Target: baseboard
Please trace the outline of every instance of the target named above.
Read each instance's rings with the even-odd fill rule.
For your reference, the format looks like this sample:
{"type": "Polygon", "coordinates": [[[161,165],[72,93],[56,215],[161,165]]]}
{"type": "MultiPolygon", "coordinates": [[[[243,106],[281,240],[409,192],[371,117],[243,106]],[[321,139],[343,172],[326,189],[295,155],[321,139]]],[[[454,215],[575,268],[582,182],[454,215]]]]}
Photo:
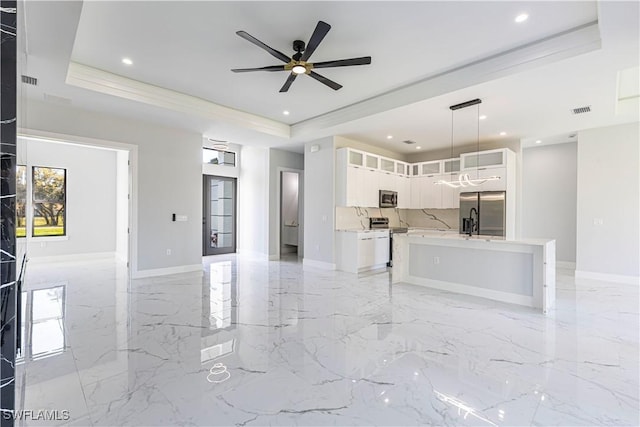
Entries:
{"type": "Polygon", "coordinates": [[[636,276],[618,275],[593,272],[576,270],[575,275],[576,278],[580,278],[596,280],[604,281],[627,284],[636,285],[640,285],[640,277],[636,276]]]}
{"type": "Polygon", "coordinates": [[[132,272],[132,278],[135,279],[153,277],[185,273],[198,272],[203,275],[203,268],[202,264],[195,264],[193,265],[187,265],[172,267],[156,269],[140,270],[136,272],[132,272]]]}
{"type": "Polygon", "coordinates": [[[556,261],[556,268],[568,269],[575,270],[576,266],[576,264],[575,262],[565,261],[556,261]]]}
{"type": "Polygon", "coordinates": [[[88,253],[64,255],[50,256],[30,256],[27,252],[27,257],[30,263],[54,263],[76,261],[105,260],[116,260],[116,252],[97,252],[95,253],[88,253]]]}
{"type": "Polygon", "coordinates": [[[336,264],[313,260],[307,258],[303,258],[303,268],[310,267],[326,270],[336,270],[336,264]]]}
{"type": "Polygon", "coordinates": [[[280,255],[276,255],[278,254],[274,255],[269,255],[268,257],[269,261],[275,261],[280,260],[280,255]]]}

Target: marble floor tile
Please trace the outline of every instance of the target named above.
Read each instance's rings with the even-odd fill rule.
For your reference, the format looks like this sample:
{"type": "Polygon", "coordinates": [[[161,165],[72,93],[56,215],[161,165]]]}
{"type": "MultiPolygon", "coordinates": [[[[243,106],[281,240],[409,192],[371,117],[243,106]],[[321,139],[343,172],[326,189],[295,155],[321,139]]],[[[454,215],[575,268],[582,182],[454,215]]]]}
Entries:
{"type": "Polygon", "coordinates": [[[533,309],[406,284],[391,285],[386,270],[362,275],[303,268],[296,258],[272,262],[248,257],[229,255],[204,258],[203,274],[186,274],[127,281],[124,266],[109,259],[59,264],[30,263],[24,294],[29,311],[24,327],[27,349],[17,371],[17,409],[70,410],[71,419],[46,423],[27,421],[17,425],[310,425],[439,425],[454,426],[639,425],[639,293],[637,287],[575,278],[570,270],[557,270],[557,309],[545,316],[533,309]]]}

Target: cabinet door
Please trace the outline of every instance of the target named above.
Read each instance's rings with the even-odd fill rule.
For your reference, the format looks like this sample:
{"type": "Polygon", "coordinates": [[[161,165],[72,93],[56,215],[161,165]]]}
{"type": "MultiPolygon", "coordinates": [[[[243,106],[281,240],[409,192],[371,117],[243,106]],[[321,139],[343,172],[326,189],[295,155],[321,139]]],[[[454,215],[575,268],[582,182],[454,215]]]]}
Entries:
{"type": "Polygon", "coordinates": [[[391,173],[395,172],[395,162],[392,160],[385,158],[380,158],[380,167],[381,171],[387,172],[391,172],[391,173]]]}
{"type": "Polygon", "coordinates": [[[347,167],[346,174],[346,206],[360,206],[360,196],[361,192],[360,183],[360,176],[363,169],[354,167],[347,167]]]}
{"type": "Polygon", "coordinates": [[[427,208],[438,209],[442,207],[442,192],[441,185],[434,185],[440,178],[439,174],[433,176],[421,177],[421,208],[427,208]]]}
{"type": "MultiPolygon", "coordinates": [[[[454,188],[448,185],[444,184],[440,184],[442,195],[442,208],[447,209],[455,208],[459,208],[459,201],[460,187],[454,188]]],[[[459,177],[459,173],[448,173],[441,176],[441,179],[445,181],[458,183],[459,177]]]]}
{"type": "Polygon", "coordinates": [[[375,257],[375,243],[373,237],[358,237],[358,269],[374,265],[375,257]]]}
{"type": "Polygon", "coordinates": [[[374,261],[372,265],[376,265],[385,264],[389,261],[389,236],[383,237],[376,237],[374,240],[374,261]]]}
{"type": "Polygon", "coordinates": [[[505,154],[504,150],[498,150],[494,151],[461,154],[462,164],[462,169],[487,168],[505,166],[505,154]]]}
{"type": "Polygon", "coordinates": [[[367,207],[378,207],[379,203],[379,173],[373,170],[363,169],[362,168],[360,176],[360,192],[361,196],[360,201],[360,206],[367,207]]]}
{"type": "Polygon", "coordinates": [[[380,172],[378,175],[379,179],[379,189],[381,190],[398,191],[397,186],[396,175],[391,173],[380,172]]]}
{"type": "Polygon", "coordinates": [[[410,177],[410,209],[419,209],[421,203],[420,177],[410,177]]]}
{"type": "Polygon", "coordinates": [[[365,166],[368,168],[375,169],[379,169],[379,157],[373,155],[367,154],[365,154],[365,166]]]}
{"type": "MultiPolygon", "coordinates": [[[[478,170],[477,175],[480,179],[484,178],[488,178],[496,176],[500,178],[497,180],[491,180],[485,182],[479,186],[481,189],[477,191],[506,191],[506,168],[488,168],[478,170]]],[[[469,173],[470,178],[475,178],[476,174],[474,173],[469,173]]]]}
{"type": "Polygon", "coordinates": [[[421,175],[429,175],[440,174],[440,167],[441,163],[440,161],[436,161],[434,162],[430,162],[422,163],[421,166],[421,175]]]}
{"type": "Polygon", "coordinates": [[[397,176],[396,179],[398,191],[398,208],[406,209],[410,208],[411,199],[411,195],[410,178],[405,176],[397,176]]]}
{"type": "Polygon", "coordinates": [[[348,164],[353,166],[357,166],[361,167],[364,166],[364,154],[360,152],[349,150],[348,153],[348,164]]]}

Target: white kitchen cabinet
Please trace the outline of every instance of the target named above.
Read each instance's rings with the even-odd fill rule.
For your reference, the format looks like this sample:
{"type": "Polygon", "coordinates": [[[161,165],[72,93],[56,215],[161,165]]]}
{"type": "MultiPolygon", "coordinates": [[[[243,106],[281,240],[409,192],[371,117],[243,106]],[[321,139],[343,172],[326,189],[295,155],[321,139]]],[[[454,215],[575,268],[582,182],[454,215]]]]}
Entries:
{"type": "Polygon", "coordinates": [[[431,161],[429,162],[425,162],[420,164],[420,175],[437,175],[441,173],[441,161],[431,161]]]}
{"type": "Polygon", "coordinates": [[[465,153],[460,155],[461,163],[461,169],[464,171],[474,170],[477,168],[483,168],[506,167],[508,152],[514,153],[510,150],[506,149],[498,149],[494,150],[490,150],[477,152],[465,153]]]}
{"type": "Polygon", "coordinates": [[[449,159],[446,159],[442,161],[442,170],[443,174],[448,174],[458,172],[460,171],[460,159],[458,158],[453,158],[449,159]]]}
{"type": "Polygon", "coordinates": [[[356,273],[373,269],[384,268],[389,260],[389,235],[388,230],[378,230],[374,231],[336,231],[337,266],[338,270],[356,273]]]}
{"type": "Polygon", "coordinates": [[[413,177],[413,176],[409,178],[410,180],[410,209],[416,209],[420,208],[420,177],[413,177]]]}
{"type": "MultiPolygon", "coordinates": [[[[441,208],[446,209],[459,208],[459,196],[461,189],[459,188],[454,188],[446,184],[440,184],[437,186],[441,187],[442,197],[442,203],[441,208]]],[[[440,180],[457,183],[459,179],[459,173],[455,172],[456,173],[447,173],[440,176],[440,180]]]]}
{"type": "Polygon", "coordinates": [[[435,183],[440,180],[441,175],[430,175],[432,176],[420,177],[421,182],[420,187],[421,192],[420,201],[420,209],[440,209],[442,206],[442,185],[436,185],[435,183]]]}
{"type": "Polygon", "coordinates": [[[411,207],[411,188],[410,184],[411,182],[411,178],[407,176],[396,176],[397,190],[398,194],[397,207],[403,209],[407,209],[411,207]]]}
{"type": "Polygon", "coordinates": [[[378,156],[367,153],[365,153],[365,167],[372,169],[378,170],[380,168],[379,163],[380,158],[378,156]]]}
{"type": "Polygon", "coordinates": [[[370,169],[360,165],[360,163],[373,165],[375,161],[376,166],[378,161],[378,156],[371,156],[363,152],[355,151],[349,148],[342,148],[337,150],[336,159],[336,206],[343,206],[378,207],[379,174],[378,170],[370,169]],[[367,160],[371,157],[375,160],[367,160]]]}
{"type": "Polygon", "coordinates": [[[379,189],[382,190],[394,191],[398,191],[397,186],[397,179],[396,181],[397,176],[393,173],[389,172],[378,172],[379,185],[379,189]]]}
{"type": "Polygon", "coordinates": [[[387,158],[382,157],[381,159],[380,157],[380,170],[383,172],[387,172],[394,173],[395,171],[395,161],[392,160],[387,158]]]}
{"type": "Polygon", "coordinates": [[[363,167],[364,165],[364,152],[361,152],[353,150],[345,150],[345,153],[349,152],[348,153],[348,165],[350,166],[363,167]]]}
{"type": "Polygon", "coordinates": [[[369,207],[379,207],[379,192],[380,186],[379,184],[380,172],[368,169],[361,169],[359,181],[359,190],[361,193],[360,204],[356,206],[369,207]]]}
{"type": "Polygon", "coordinates": [[[470,179],[476,178],[480,179],[497,177],[500,179],[494,180],[489,180],[479,185],[477,191],[506,191],[507,187],[507,172],[505,167],[500,168],[492,168],[480,169],[476,172],[469,172],[470,179]]]}

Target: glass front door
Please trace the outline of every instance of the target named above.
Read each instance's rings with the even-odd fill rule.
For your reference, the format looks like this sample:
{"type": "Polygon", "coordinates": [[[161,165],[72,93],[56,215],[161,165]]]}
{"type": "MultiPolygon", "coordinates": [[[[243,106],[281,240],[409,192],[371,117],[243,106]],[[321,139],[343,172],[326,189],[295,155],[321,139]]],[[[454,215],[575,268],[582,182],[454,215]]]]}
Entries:
{"type": "Polygon", "coordinates": [[[230,253],[235,253],[236,247],[236,178],[231,178],[205,175],[203,183],[203,256],[230,253]]]}

